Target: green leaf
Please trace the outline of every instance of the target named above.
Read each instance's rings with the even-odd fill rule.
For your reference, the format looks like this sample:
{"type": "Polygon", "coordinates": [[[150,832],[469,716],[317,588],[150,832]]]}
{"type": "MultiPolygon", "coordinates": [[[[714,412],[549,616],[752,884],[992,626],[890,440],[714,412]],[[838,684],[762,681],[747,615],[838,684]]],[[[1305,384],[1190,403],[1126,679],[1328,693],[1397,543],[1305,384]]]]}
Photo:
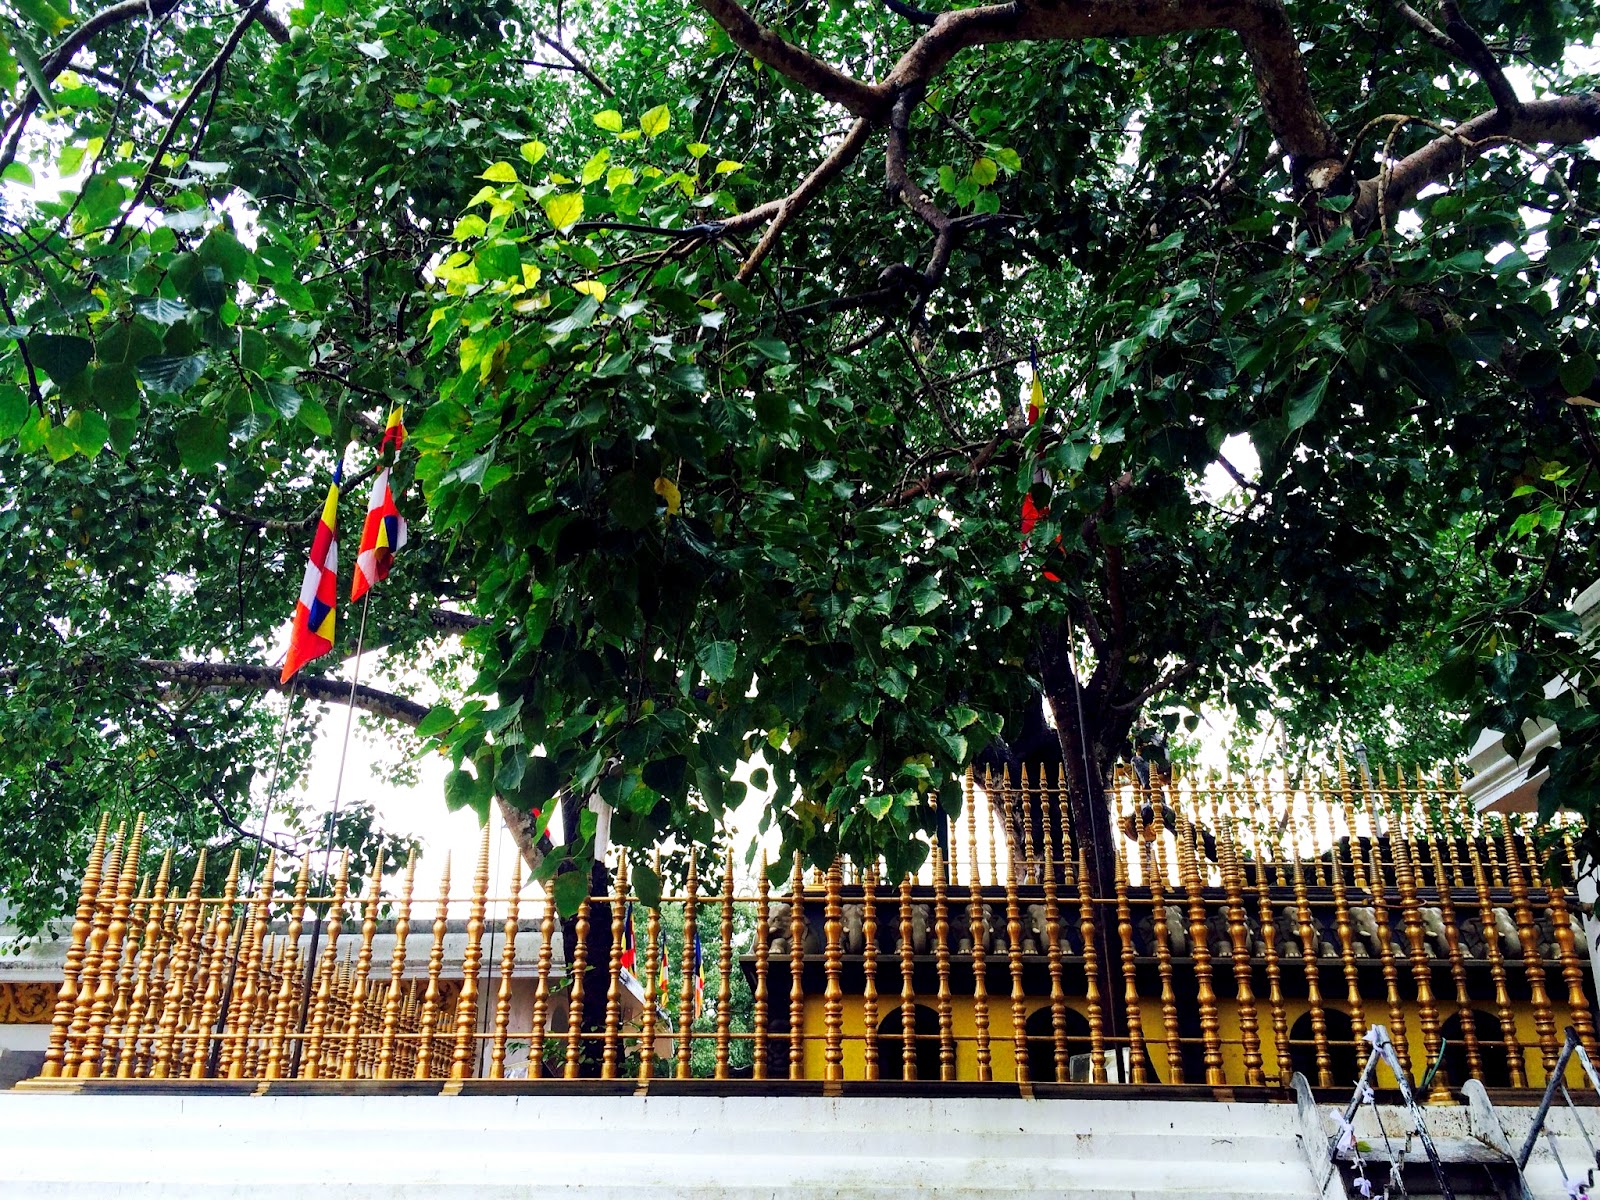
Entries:
{"type": "Polygon", "coordinates": [[[702,647],[698,655],[698,660],[708,677],[719,683],[728,681],[733,672],[737,656],[737,647],[732,641],[720,640],[711,642],[702,647]]]}
{"type": "Polygon", "coordinates": [[[657,909],[661,903],[662,885],[660,877],[650,866],[641,863],[632,867],[631,876],[634,893],[643,907],[650,909],[657,909]]]}
{"type": "Polygon", "coordinates": [[[23,427],[33,410],[23,389],[6,383],[0,383],[0,440],[10,439],[23,427]]]}
{"type": "Polygon", "coordinates": [[[1596,374],[1596,363],[1594,357],[1584,350],[1578,350],[1568,357],[1562,364],[1558,372],[1558,379],[1569,396],[1583,395],[1594,379],[1596,374]]]}
{"type": "Polygon", "coordinates": [[[764,357],[771,361],[782,364],[787,364],[792,360],[789,348],[783,341],[771,338],[757,338],[752,340],[751,345],[756,350],[764,357]]]}
{"type": "Polygon", "coordinates": [[[612,515],[624,528],[641,529],[653,522],[657,517],[658,497],[654,486],[655,476],[649,471],[630,470],[617,473],[607,486],[606,492],[612,515]]]}
{"type": "Polygon", "coordinates": [[[456,714],[453,708],[445,703],[433,707],[417,726],[414,733],[419,737],[426,738],[433,737],[451,728],[456,722],[456,714]]]}
{"type": "Polygon", "coordinates": [[[323,437],[330,436],[332,432],[332,423],[325,406],[319,401],[311,397],[304,397],[297,413],[299,423],[313,433],[323,437]]]}
{"type": "Polygon", "coordinates": [[[588,874],[580,865],[579,869],[568,871],[557,876],[553,882],[552,894],[559,914],[564,918],[576,915],[589,893],[588,883],[589,879],[588,874]]]}
{"type": "Polygon", "coordinates": [[[569,228],[583,217],[585,204],[583,195],[577,192],[553,195],[542,201],[542,208],[547,218],[556,229],[564,231],[569,228]]]}
{"type": "Polygon", "coordinates": [[[501,183],[518,183],[518,177],[514,168],[510,163],[504,160],[499,160],[490,165],[479,177],[490,182],[501,183]]]}
{"type": "Polygon", "coordinates": [[[446,804],[450,811],[470,809],[478,815],[481,823],[487,822],[493,789],[487,780],[480,780],[464,767],[458,767],[447,774],[444,783],[444,796],[446,804]]]}
{"type": "Polygon", "coordinates": [[[666,131],[670,124],[670,111],[666,105],[659,105],[646,111],[640,118],[640,128],[647,137],[655,137],[666,131]]]}
{"type": "Polygon", "coordinates": [[[76,449],[91,459],[97,456],[109,439],[109,428],[103,416],[94,410],[77,410],[68,416],[66,425],[72,431],[76,449]]]}
{"type": "Polygon", "coordinates": [[[228,446],[228,424],[223,418],[197,412],[185,418],[176,427],[176,438],[180,461],[187,470],[198,473],[207,470],[226,457],[228,446]]]}
{"type": "Polygon", "coordinates": [[[624,124],[621,114],[615,110],[607,109],[595,114],[592,119],[595,125],[603,130],[614,133],[621,133],[624,124]]]}
{"type": "Polygon", "coordinates": [[[534,140],[521,145],[520,154],[530,165],[536,164],[544,158],[547,152],[547,148],[543,142],[538,140],[534,140]]]}
{"type": "Polygon", "coordinates": [[[88,339],[72,335],[34,334],[26,338],[26,346],[35,365],[46,372],[57,384],[64,384],[77,377],[84,371],[93,355],[94,345],[88,339]]]}
{"type": "Polygon", "coordinates": [[[182,300],[158,296],[136,298],[133,302],[133,308],[136,313],[160,325],[169,326],[188,317],[191,310],[182,300]]]}
{"type": "Polygon", "coordinates": [[[710,145],[699,142],[694,142],[689,144],[685,147],[692,158],[699,159],[705,156],[710,151],[710,145]]]}
{"type": "Polygon", "coordinates": [[[1319,370],[1311,381],[1287,402],[1284,414],[1288,430],[1292,432],[1304,426],[1314,417],[1322,402],[1328,385],[1328,373],[1319,370]]]}
{"type": "Polygon", "coordinates": [[[995,159],[986,156],[977,158],[970,171],[969,176],[974,184],[981,186],[990,186],[996,182],[998,174],[998,165],[995,159]]]}
{"type": "Polygon", "coordinates": [[[870,794],[862,798],[862,803],[870,815],[875,819],[880,821],[887,817],[894,807],[895,797],[891,794],[870,794]]]}
{"type": "Polygon", "coordinates": [[[140,361],[137,369],[140,378],[148,388],[159,393],[182,393],[198,381],[206,366],[205,355],[189,355],[184,356],[151,356],[140,361]]]}

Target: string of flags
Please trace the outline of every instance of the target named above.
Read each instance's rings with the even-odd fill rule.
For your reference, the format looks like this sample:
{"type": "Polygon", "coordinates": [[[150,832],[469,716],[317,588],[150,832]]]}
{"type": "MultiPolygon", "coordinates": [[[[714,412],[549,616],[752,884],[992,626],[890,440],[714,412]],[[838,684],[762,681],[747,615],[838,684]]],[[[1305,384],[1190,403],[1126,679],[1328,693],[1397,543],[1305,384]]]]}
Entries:
{"type": "MultiPolygon", "coordinates": [[[[337,465],[314,533],[299,598],[296,603],[288,651],[279,682],[286,685],[303,666],[333,649],[338,595],[337,513],[344,468],[342,456],[337,465]]],[[[401,406],[393,407],[378,449],[382,466],[375,475],[361,537],[350,597],[352,602],[365,597],[373,585],[387,578],[397,551],[406,544],[406,523],[398,512],[389,473],[406,437],[401,406]]]]}

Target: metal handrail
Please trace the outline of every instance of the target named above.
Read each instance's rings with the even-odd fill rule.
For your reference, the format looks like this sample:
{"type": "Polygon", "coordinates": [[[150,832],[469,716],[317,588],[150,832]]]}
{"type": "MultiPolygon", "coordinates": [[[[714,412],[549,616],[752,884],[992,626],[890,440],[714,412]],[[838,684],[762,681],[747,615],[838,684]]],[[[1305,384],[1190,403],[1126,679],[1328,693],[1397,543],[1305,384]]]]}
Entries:
{"type": "Polygon", "coordinates": [[[1530,1128],[1515,1158],[1519,1171],[1525,1170],[1541,1132],[1547,1137],[1553,1155],[1564,1180],[1570,1180],[1560,1154],[1555,1135],[1545,1127],[1548,1114],[1558,1090],[1562,1096],[1589,1149],[1592,1164],[1586,1170],[1586,1186],[1593,1187],[1596,1169],[1600,1167],[1600,1154],[1565,1084],[1565,1071],[1571,1059],[1576,1056],[1596,1094],[1600,1096],[1600,1077],[1573,1027],[1569,1025],[1565,1031],[1565,1040],[1530,1128]]]}
{"type": "MultiPolygon", "coordinates": [[[[1412,1118],[1413,1130],[1406,1138],[1406,1150],[1413,1136],[1419,1139],[1427,1154],[1442,1200],[1454,1200],[1454,1195],[1414,1094],[1409,1075],[1400,1063],[1391,1038],[1383,1025],[1373,1025],[1365,1038],[1372,1046],[1366,1063],[1356,1083],[1352,1098],[1340,1118],[1338,1131],[1328,1139],[1329,1170],[1323,1181],[1324,1186],[1337,1168],[1338,1156],[1347,1139],[1356,1156],[1358,1170],[1363,1166],[1351,1123],[1363,1104],[1371,1104],[1376,1112],[1377,1106],[1372,1084],[1379,1061],[1387,1064],[1395,1078],[1405,1106],[1412,1118]]],[[[1390,1174],[1397,1182],[1401,1164],[1393,1158],[1391,1145],[1390,1174]]]]}

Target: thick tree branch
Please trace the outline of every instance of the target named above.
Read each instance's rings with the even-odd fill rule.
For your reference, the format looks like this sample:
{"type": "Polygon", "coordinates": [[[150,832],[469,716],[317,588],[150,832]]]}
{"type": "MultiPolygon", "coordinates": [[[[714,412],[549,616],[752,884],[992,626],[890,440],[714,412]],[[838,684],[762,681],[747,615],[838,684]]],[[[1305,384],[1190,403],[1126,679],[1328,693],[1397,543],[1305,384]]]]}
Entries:
{"type": "Polygon", "coordinates": [[[726,31],[733,42],[763,64],[822,98],[840,105],[856,116],[881,115],[888,107],[889,91],[881,85],[867,84],[843,72],[761,24],[735,0],[695,0],[726,31]]]}
{"type": "MultiPolygon", "coordinates": [[[[571,69],[582,75],[587,81],[608,98],[615,98],[617,92],[585,62],[559,40],[539,32],[535,31],[534,36],[544,45],[554,50],[566,59],[571,69]]],[[[529,65],[550,67],[556,64],[533,62],[529,65]]]]}
{"type": "Polygon", "coordinates": [[[1401,17],[1435,47],[1463,64],[1476,73],[1489,91],[1498,110],[1513,115],[1521,104],[1501,66],[1475,29],[1463,19],[1455,0],[1441,0],[1440,10],[1445,19],[1445,27],[1441,29],[1403,0],[1392,0],[1392,4],[1401,17]]]}
{"type": "Polygon", "coordinates": [[[1533,144],[1575,144],[1600,136],[1600,91],[1521,104],[1514,115],[1498,109],[1477,116],[1424,145],[1372,179],[1361,181],[1350,215],[1357,229],[1370,228],[1380,217],[1380,209],[1392,213],[1412,203],[1427,185],[1443,181],[1493,147],[1510,142],[1533,144]]]}

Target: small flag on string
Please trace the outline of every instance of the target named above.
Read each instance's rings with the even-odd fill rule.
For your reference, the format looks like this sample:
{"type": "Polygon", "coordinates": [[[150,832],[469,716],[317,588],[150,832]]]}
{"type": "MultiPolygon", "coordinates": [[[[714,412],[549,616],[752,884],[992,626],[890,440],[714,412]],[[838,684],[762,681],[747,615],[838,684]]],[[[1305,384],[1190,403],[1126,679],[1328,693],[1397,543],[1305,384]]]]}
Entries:
{"type": "Polygon", "coordinates": [[[337,466],[315,531],[299,598],[296,604],[290,644],[279,683],[286,683],[308,662],[332,650],[335,631],[337,594],[337,509],[343,470],[342,459],[337,466]]]}
{"type": "Polygon", "coordinates": [[[404,441],[405,435],[401,408],[397,405],[391,412],[379,449],[384,465],[374,476],[352,583],[351,601],[362,599],[373,585],[385,579],[391,570],[396,552],[406,544],[407,527],[396,506],[391,485],[390,468],[404,441]]]}
{"type": "Polygon", "coordinates": [[[635,970],[636,953],[634,927],[633,922],[632,901],[626,903],[624,919],[624,946],[620,960],[623,967],[631,971],[635,970]]]}
{"type": "Polygon", "coordinates": [[[702,956],[702,947],[698,929],[696,928],[693,945],[694,997],[694,1019],[698,1020],[704,1014],[704,976],[702,956]]]}

